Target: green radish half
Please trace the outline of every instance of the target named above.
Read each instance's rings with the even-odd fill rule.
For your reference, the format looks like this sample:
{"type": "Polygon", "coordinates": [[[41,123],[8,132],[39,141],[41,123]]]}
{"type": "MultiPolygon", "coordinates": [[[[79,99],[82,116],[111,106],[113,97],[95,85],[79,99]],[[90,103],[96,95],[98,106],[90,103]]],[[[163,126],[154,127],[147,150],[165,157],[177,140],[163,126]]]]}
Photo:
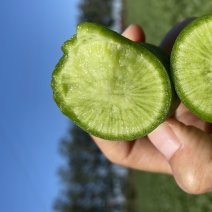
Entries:
{"type": "Polygon", "coordinates": [[[139,44],[132,41],[111,30],[99,25],[91,23],[82,23],[77,26],[77,34],[63,44],[62,49],[64,54],[53,72],[51,85],[53,90],[53,96],[55,101],[63,114],[67,116],[83,129],[91,134],[104,139],[113,140],[132,140],[146,135],[156,128],[162,122],[173,113],[179,104],[179,100],[175,92],[169,76],[169,54],[157,47],[143,43],[139,44]]]}
{"type": "Polygon", "coordinates": [[[185,27],[176,40],[171,55],[171,73],[174,84],[178,95],[181,100],[189,110],[202,119],[209,122],[212,122],[212,13],[198,18],[193,21],[185,27]]]}

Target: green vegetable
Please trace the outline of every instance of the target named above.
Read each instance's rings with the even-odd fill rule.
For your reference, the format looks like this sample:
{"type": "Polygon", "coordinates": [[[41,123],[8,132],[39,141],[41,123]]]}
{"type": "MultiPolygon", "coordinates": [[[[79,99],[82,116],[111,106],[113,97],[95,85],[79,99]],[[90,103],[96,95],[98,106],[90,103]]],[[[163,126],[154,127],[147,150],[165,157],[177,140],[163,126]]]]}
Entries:
{"type": "Polygon", "coordinates": [[[200,17],[191,22],[190,24],[185,27],[176,40],[171,55],[171,73],[174,84],[178,95],[181,100],[189,110],[202,119],[209,122],[212,122],[212,13],[200,17]]]}
{"type": "Polygon", "coordinates": [[[91,23],[80,23],[77,28],[77,34],[63,44],[62,49],[64,54],[57,65],[52,75],[52,80],[51,84],[53,91],[53,96],[55,101],[63,114],[67,116],[71,119],[79,126],[86,131],[100,138],[111,140],[132,140],[146,135],[156,128],[162,122],[173,113],[179,104],[179,100],[175,92],[169,76],[169,54],[163,50],[152,45],[143,43],[138,44],[105,27],[91,23]]]}

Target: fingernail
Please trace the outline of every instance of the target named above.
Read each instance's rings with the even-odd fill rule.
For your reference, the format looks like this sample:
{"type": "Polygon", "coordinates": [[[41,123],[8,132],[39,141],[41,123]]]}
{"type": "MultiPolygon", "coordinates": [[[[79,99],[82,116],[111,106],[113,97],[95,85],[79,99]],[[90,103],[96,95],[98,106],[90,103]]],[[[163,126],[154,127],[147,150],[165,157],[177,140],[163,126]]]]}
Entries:
{"type": "Polygon", "coordinates": [[[159,126],[152,132],[148,135],[151,141],[162,154],[169,160],[177,150],[179,148],[180,144],[178,139],[169,125],[170,124],[164,123],[163,123],[159,126]]]}
{"type": "Polygon", "coordinates": [[[128,25],[128,29],[127,27],[124,32],[121,34],[126,37],[127,37],[127,36],[131,30],[132,26],[131,24],[129,27],[128,25]]]}

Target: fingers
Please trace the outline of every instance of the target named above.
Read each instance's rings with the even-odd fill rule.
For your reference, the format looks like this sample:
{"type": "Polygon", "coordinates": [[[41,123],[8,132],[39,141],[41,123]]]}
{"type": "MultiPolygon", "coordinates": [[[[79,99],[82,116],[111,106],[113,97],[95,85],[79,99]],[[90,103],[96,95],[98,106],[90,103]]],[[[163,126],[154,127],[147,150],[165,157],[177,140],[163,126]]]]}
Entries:
{"type": "Polygon", "coordinates": [[[191,126],[187,126],[180,122],[174,119],[170,119],[165,123],[161,124],[158,128],[148,135],[149,138],[156,147],[162,152],[169,162],[174,176],[179,186],[186,192],[194,194],[198,194],[207,192],[212,191],[212,140],[210,136],[195,127],[191,126]]]}
{"type": "Polygon", "coordinates": [[[172,49],[172,48],[177,37],[185,26],[189,24],[189,23],[195,19],[196,18],[189,18],[185,19],[176,24],[166,35],[159,46],[160,47],[169,52],[170,54],[172,49]]]}
{"type": "Polygon", "coordinates": [[[170,165],[169,164],[166,159],[155,147],[149,140],[147,137],[140,138],[133,141],[112,141],[106,140],[92,136],[93,139],[107,158],[112,162],[121,165],[136,169],[147,171],[156,172],[171,173],[170,165]]]}
{"type": "Polygon", "coordinates": [[[131,40],[137,42],[145,42],[145,35],[143,30],[140,26],[136,24],[133,24],[129,26],[122,34],[125,38],[126,37],[131,40]]]}
{"type": "Polygon", "coordinates": [[[191,112],[189,110],[182,102],[176,111],[175,114],[175,118],[186,125],[191,125],[196,127],[200,129],[208,134],[212,133],[212,123],[209,123],[201,119],[195,115],[191,112]]]}

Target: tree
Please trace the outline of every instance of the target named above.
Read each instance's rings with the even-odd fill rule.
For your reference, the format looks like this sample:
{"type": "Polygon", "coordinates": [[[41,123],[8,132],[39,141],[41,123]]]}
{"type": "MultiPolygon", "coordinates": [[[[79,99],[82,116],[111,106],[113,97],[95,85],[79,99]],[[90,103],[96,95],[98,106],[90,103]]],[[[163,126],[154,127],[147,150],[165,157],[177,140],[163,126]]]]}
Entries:
{"type": "Polygon", "coordinates": [[[54,207],[55,211],[64,212],[113,212],[124,211],[125,203],[124,193],[126,185],[126,178],[127,174],[126,170],[108,161],[96,145],[88,134],[77,126],[73,125],[69,130],[69,134],[66,138],[61,140],[60,147],[60,153],[67,158],[67,167],[62,167],[59,172],[61,179],[65,186],[60,195],[55,202],[54,207]]]}
{"type": "Polygon", "coordinates": [[[109,28],[110,27],[111,27],[114,22],[112,13],[112,9],[113,5],[112,6],[113,0],[81,0],[81,2],[78,6],[79,8],[81,13],[79,17],[79,22],[91,22],[99,24],[109,28]]]}
{"type": "MultiPolygon", "coordinates": [[[[63,189],[54,203],[54,210],[61,212],[116,212],[123,211],[125,206],[125,192],[127,172],[124,168],[113,164],[107,160],[87,133],[72,123],[71,127],[66,138],[62,139],[60,143],[60,153],[67,159],[67,165],[60,168],[59,173],[61,180],[64,185],[63,189]]],[[[81,0],[81,2],[78,6],[80,10],[79,22],[91,22],[99,24],[109,28],[114,22],[112,12],[113,0],[81,0]]]]}

